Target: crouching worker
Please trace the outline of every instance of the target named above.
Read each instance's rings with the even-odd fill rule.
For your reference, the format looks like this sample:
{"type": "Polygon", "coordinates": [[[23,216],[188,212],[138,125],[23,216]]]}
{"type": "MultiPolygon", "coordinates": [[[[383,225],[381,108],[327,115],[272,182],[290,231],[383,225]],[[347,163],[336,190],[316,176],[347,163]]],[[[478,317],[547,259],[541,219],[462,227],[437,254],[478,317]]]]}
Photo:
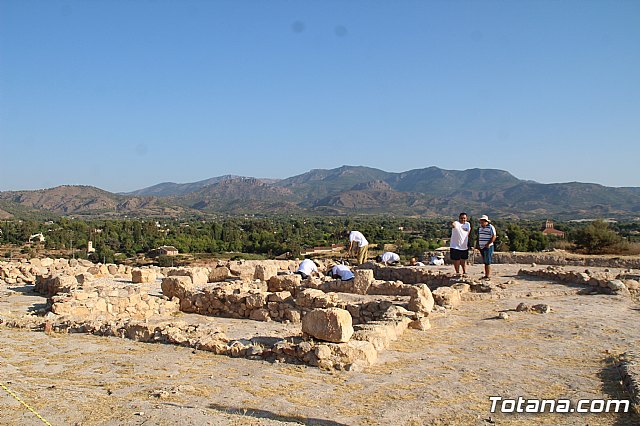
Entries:
{"type": "Polygon", "coordinates": [[[441,266],[445,264],[444,258],[444,254],[440,252],[436,254],[431,255],[430,260],[430,264],[432,265],[441,266]]]}
{"type": "Polygon", "coordinates": [[[400,256],[398,254],[391,252],[385,252],[381,255],[377,256],[376,261],[380,263],[384,263],[386,265],[394,265],[398,264],[400,260],[400,256]]]}
{"type": "Polygon", "coordinates": [[[302,279],[306,279],[313,275],[319,276],[318,266],[317,262],[316,262],[309,258],[305,258],[300,264],[298,268],[295,273],[296,274],[301,275],[302,279]]]}
{"type": "Polygon", "coordinates": [[[410,261],[410,266],[426,266],[424,262],[418,261],[416,257],[412,257],[410,261]]]}
{"type": "Polygon", "coordinates": [[[340,279],[343,281],[349,281],[354,279],[355,275],[348,266],[339,264],[334,266],[328,271],[327,275],[328,275],[335,279],[340,279]]]}

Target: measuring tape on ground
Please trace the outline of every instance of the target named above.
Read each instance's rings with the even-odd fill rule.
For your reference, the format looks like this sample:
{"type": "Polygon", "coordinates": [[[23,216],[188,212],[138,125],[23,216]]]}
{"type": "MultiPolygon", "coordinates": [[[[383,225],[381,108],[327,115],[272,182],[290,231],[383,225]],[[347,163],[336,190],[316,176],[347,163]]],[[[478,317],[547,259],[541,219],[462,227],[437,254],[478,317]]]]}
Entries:
{"type": "Polygon", "coordinates": [[[40,420],[45,424],[49,426],[53,426],[45,419],[31,407],[18,396],[7,387],[4,383],[0,382],[0,387],[1,387],[10,395],[19,402],[30,411],[40,420]]]}

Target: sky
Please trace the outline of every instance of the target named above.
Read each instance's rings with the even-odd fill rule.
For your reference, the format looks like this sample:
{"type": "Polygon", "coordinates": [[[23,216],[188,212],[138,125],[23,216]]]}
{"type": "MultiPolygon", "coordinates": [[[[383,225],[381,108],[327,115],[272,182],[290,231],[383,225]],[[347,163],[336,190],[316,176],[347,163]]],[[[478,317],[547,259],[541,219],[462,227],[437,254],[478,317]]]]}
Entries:
{"type": "Polygon", "coordinates": [[[0,190],[40,189],[65,184],[92,185],[113,192],[130,191],[168,181],[186,183],[227,174],[284,179],[317,168],[361,165],[396,172],[432,166],[448,169],[493,168],[506,170],[518,177],[544,183],[578,181],[614,186],[640,186],[640,1],[545,0],[491,1],[371,0],[261,1],[237,0],[111,1],[0,0],[0,190]]]}

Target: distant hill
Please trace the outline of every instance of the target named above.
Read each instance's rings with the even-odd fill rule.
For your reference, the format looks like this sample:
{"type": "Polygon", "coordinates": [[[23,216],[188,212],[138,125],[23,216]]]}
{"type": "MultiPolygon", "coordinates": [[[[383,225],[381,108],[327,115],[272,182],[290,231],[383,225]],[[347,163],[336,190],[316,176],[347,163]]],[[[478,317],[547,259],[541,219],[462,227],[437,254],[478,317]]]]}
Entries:
{"type": "Polygon", "coordinates": [[[240,176],[230,175],[225,175],[223,176],[215,177],[197,182],[180,184],[171,182],[166,182],[158,184],[145,188],[127,193],[121,195],[140,196],[156,196],[160,197],[167,196],[177,196],[196,192],[205,187],[225,180],[229,180],[241,177],[240,176]]]}
{"type": "Polygon", "coordinates": [[[285,179],[261,179],[228,175],[186,184],[163,183],[126,194],[114,194],[90,186],[64,186],[40,191],[16,191],[0,193],[0,218],[21,216],[29,212],[51,212],[64,215],[109,216],[167,216],[174,217],[212,213],[245,214],[303,213],[312,214],[386,214],[430,217],[455,215],[463,210],[475,215],[486,214],[498,217],[535,218],[551,216],[559,219],[605,217],[636,217],[640,215],[640,187],[615,188],[594,184],[577,182],[544,184],[518,179],[507,171],[490,169],[448,170],[432,167],[396,173],[360,166],[343,166],[335,169],[317,169],[285,179]]]}
{"type": "Polygon", "coordinates": [[[210,212],[237,213],[247,213],[264,212],[273,213],[298,212],[302,210],[297,206],[295,198],[290,190],[274,186],[272,181],[264,181],[256,178],[237,177],[222,180],[216,183],[206,186],[198,191],[181,196],[169,197],[173,203],[198,210],[210,212]]]}
{"type": "Polygon", "coordinates": [[[60,215],[116,216],[124,215],[139,216],[179,216],[187,213],[183,207],[173,205],[154,197],[144,197],[126,196],[115,194],[90,186],[76,186],[67,185],[43,190],[27,191],[18,191],[0,192],[0,203],[5,206],[2,210],[13,210],[14,216],[23,217],[28,211],[32,214],[39,212],[48,212],[60,215]],[[16,208],[21,210],[16,214],[16,208]]]}

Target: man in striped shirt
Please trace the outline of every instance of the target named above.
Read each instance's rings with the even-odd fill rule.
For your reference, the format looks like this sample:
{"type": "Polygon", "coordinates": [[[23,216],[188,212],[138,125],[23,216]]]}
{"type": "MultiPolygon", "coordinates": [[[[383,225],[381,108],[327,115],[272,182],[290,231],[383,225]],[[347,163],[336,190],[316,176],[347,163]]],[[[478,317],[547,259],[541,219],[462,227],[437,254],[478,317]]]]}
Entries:
{"type": "Polygon", "coordinates": [[[480,224],[478,231],[478,247],[481,253],[483,259],[485,276],[482,279],[490,279],[492,257],[494,250],[494,244],[497,235],[495,228],[491,223],[487,215],[482,215],[479,220],[480,224]]]}

